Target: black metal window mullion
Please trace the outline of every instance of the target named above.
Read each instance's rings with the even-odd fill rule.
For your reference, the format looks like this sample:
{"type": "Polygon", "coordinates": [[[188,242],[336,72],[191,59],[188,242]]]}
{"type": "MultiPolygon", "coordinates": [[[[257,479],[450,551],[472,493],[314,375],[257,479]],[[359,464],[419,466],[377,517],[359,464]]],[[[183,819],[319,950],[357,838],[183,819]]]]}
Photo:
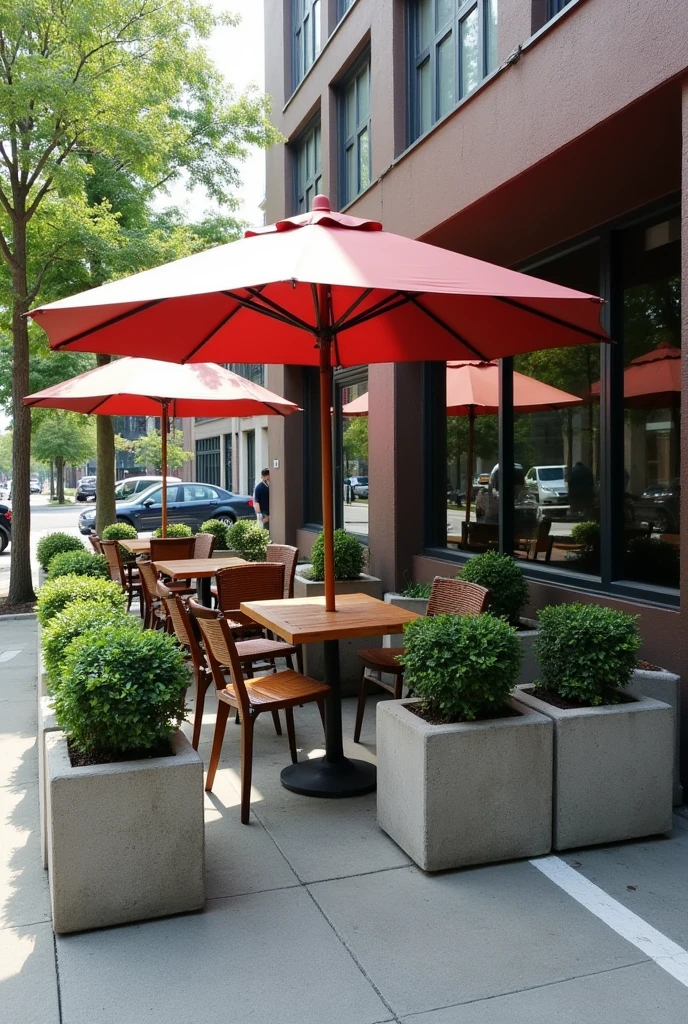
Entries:
{"type": "Polygon", "coordinates": [[[198,482],[211,484],[221,486],[220,467],[221,453],[220,436],[195,440],[195,458],[196,478],[198,482]]]}
{"type": "MultiPolygon", "coordinates": [[[[513,356],[499,360],[499,403],[498,426],[499,478],[499,549],[502,554],[512,554],[514,546],[514,414],[513,395],[513,356]]],[[[471,490],[468,482],[467,491],[471,490]]]]}
{"type": "Polygon", "coordinates": [[[296,88],[310,68],[320,52],[320,0],[292,0],[292,71],[293,87],[296,88]]]}
{"type": "Polygon", "coordinates": [[[370,184],[372,159],[371,142],[371,104],[370,100],[371,70],[370,54],[368,53],[357,65],[345,81],[340,91],[340,132],[341,144],[340,177],[342,183],[340,202],[343,207],[350,202],[370,184]],[[367,158],[364,165],[364,156],[362,149],[364,136],[367,142],[367,158]],[[350,125],[350,98],[353,100],[353,119],[350,125]],[[365,77],[367,85],[367,101],[362,83],[365,77]],[[352,153],[353,168],[350,164],[349,157],[352,153]]]}
{"type": "Polygon", "coordinates": [[[294,201],[296,213],[304,213],[311,210],[314,197],[321,190],[322,178],[321,124],[319,117],[310,123],[294,146],[294,201]]]}
{"type": "Polygon", "coordinates": [[[428,548],[446,548],[447,531],[446,489],[443,485],[446,479],[446,363],[428,362],[423,366],[423,405],[422,420],[424,428],[423,451],[425,505],[424,510],[424,541],[428,548]]]}

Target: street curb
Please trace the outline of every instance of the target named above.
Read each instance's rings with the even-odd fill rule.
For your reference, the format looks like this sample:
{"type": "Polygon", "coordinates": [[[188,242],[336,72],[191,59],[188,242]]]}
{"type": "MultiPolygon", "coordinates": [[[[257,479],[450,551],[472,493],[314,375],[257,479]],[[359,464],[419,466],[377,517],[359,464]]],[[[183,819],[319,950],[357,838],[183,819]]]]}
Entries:
{"type": "Polygon", "coordinates": [[[34,619],[37,617],[35,611],[30,613],[20,613],[14,614],[0,615],[0,623],[7,621],[34,619]]]}

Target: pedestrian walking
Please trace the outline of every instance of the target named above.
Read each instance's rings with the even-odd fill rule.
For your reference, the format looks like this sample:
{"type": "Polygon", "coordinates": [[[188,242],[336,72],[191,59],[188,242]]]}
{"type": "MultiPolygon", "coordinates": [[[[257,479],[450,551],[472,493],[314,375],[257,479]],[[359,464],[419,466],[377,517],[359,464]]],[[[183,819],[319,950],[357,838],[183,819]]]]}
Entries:
{"type": "Polygon", "coordinates": [[[261,481],[256,485],[253,496],[254,506],[258,522],[266,529],[269,529],[269,491],[270,477],[269,468],[264,468],[261,473],[261,481]]]}

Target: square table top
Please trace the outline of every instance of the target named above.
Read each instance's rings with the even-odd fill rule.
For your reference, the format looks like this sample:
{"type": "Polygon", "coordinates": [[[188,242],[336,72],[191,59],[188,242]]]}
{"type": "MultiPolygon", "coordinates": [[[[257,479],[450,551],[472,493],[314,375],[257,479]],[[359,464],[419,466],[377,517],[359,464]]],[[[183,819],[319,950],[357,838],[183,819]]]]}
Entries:
{"type": "Polygon", "coordinates": [[[234,566],[246,564],[244,559],[234,556],[223,558],[209,558],[166,560],[158,560],[153,563],[155,568],[172,579],[205,578],[214,576],[219,570],[228,566],[234,566]]]}
{"type": "Polygon", "coordinates": [[[150,549],[150,542],[151,538],[135,538],[133,539],[123,539],[118,542],[121,546],[136,554],[148,553],[150,549]]]}
{"type": "Polygon", "coordinates": [[[367,595],[354,593],[336,596],[336,612],[325,611],[325,597],[297,598],[266,601],[242,602],[240,608],[242,612],[291,644],[295,644],[398,633],[402,631],[404,624],[418,618],[417,614],[367,595]]]}

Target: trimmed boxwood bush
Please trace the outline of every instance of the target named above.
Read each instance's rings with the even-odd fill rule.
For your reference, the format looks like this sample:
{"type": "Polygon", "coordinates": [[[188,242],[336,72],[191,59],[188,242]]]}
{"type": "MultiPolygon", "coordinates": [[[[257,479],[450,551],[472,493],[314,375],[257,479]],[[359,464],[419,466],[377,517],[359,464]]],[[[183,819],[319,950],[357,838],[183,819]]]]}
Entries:
{"type": "Polygon", "coordinates": [[[593,521],[584,521],[573,525],[571,532],[571,541],[576,544],[581,544],[584,548],[592,550],[598,550],[600,545],[600,523],[593,521]]]}
{"type": "Polygon", "coordinates": [[[522,647],[517,632],[504,621],[492,616],[461,616],[445,614],[418,618],[404,627],[405,654],[398,659],[405,666],[404,679],[415,695],[423,699],[425,716],[447,723],[472,720],[497,713],[505,706],[518,676],[522,654],[522,647]]]}
{"type": "Polygon", "coordinates": [[[228,525],[216,519],[211,519],[201,524],[198,532],[213,535],[216,539],[216,549],[228,549],[228,525]]]}
{"type": "Polygon", "coordinates": [[[184,700],[189,678],[182,652],[173,637],[159,631],[136,631],[120,624],[85,633],[71,642],[64,658],[61,682],[55,695],[54,706],[57,722],[78,751],[106,758],[129,752],[138,753],[157,750],[184,720],[186,712],[184,700]]]}
{"type": "Polygon", "coordinates": [[[41,641],[45,666],[52,693],[59,682],[61,667],[65,657],[67,648],[71,641],[89,631],[102,629],[114,624],[121,625],[139,631],[140,627],[139,621],[128,614],[124,608],[115,609],[106,603],[89,600],[74,600],[50,620],[42,632],[41,641]]]}
{"type": "Polygon", "coordinates": [[[60,612],[71,602],[77,600],[92,600],[116,609],[123,609],[126,604],[126,595],[120,584],[108,580],[92,577],[68,575],[47,582],[41,589],[38,597],[37,608],[38,621],[45,627],[51,619],[60,612]]]}
{"type": "MultiPolygon", "coordinates": [[[[116,522],[105,527],[102,533],[102,539],[107,541],[116,540],[130,540],[138,538],[138,532],[132,524],[121,522],[116,522]]],[[[119,544],[118,548],[121,559],[126,562],[134,562],[136,558],[136,554],[128,549],[119,544]]]]}
{"type": "Polygon", "coordinates": [[[61,532],[56,532],[45,536],[38,542],[37,549],[37,554],[38,562],[44,570],[47,570],[51,559],[58,553],[70,551],[85,551],[86,549],[80,539],[71,535],[61,532]]]}
{"type": "MultiPolygon", "coordinates": [[[[346,580],[357,579],[363,571],[365,562],[365,551],[363,546],[357,538],[343,529],[336,529],[334,533],[334,574],[336,580],[346,580]]],[[[312,547],[310,556],[312,565],[311,580],[324,580],[325,576],[324,565],[324,533],[321,531],[312,547]]]]}
{"type": "Polygon", "coordinates": [[[98,577],[109,580],[109,572],[107,560],[104,556],[82,551],[61,552],[53,556],[49,563],[47,581],[63,576],[70,575],[98,577]]]}
{"type": "MultiPolygon", "coordinates": [[[[193,530],[188,525],[180,523],[176,523],[168,525],[166,535],[169,538],[185,538],[193,536],[193,530]]],[[[162,537],[162,527],[159,527],[154,531],[153,536],[157,538],[162,537]]]]}
{"type": "Polygon", "coordinates": [[[492,592],[488,610],[492,616],[502,618],[512,624],[517,624],[523,608],[529,598],[529,588],[520,565],[510,556],[489,551],[469,559],[458,577],[464,580],[475,583],[487,588],[492,592]]]}
{"type": "Polygon", "coordinates": [[[237,551],[240,557],[248,561],[265,561],[267,554],[267,549],[270,539],[269,532],[255,522],[243,519],[236,522],[227,530],[227,547],[237,551]]]}
{"type": "Polygon", "coordinates": [[[539,634],[534,646],[542,672],[539,685],[564,697],[588,705],[619,703],[617,691],[630,683],[641,641],[636,616],[602,606],[573,603],[545,607],[539,614],[539,634]]]}

